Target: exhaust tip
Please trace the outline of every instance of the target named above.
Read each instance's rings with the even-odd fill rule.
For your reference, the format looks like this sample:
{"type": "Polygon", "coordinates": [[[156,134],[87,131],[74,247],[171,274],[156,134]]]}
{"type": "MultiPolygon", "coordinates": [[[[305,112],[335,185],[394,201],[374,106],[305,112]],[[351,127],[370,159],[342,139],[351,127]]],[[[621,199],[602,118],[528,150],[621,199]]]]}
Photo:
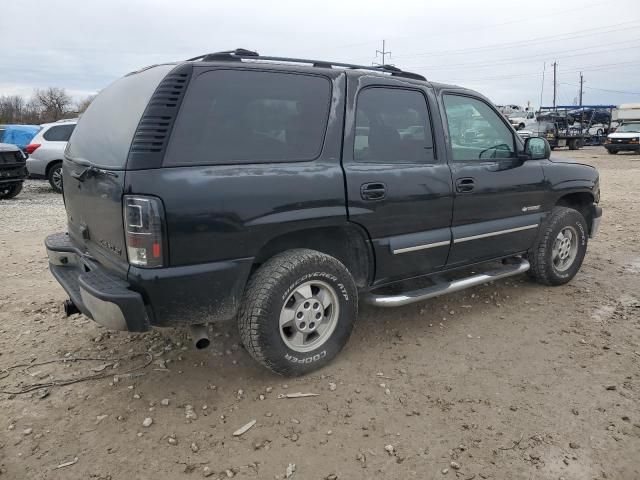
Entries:
{"type": "Polygon", "coordinates": [[[202,324],[196,324],[190,326],[190,332],[195,348],[199,350],[205,349],[210,346],[210,341],[206,325],[202,324]]]}
{"type": "Polygon", "coordinates": [[[208,348],[210,344],[210,342],[209,338],[200,338],[195,341],[195,345],[196,349],[200,349],[199,350],[208,348]]]}

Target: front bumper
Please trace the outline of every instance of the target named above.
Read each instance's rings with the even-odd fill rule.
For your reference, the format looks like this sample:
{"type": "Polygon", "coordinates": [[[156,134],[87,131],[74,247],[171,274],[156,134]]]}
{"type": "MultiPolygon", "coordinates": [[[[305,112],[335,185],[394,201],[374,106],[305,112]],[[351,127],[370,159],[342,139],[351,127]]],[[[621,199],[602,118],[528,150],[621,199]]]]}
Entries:
{"type": "Polygon", "coordinates": [[[65,232],[47,236],[45,243],[51,272],[81,312],[98,323],[108,328],[117,330],[142,331],[148,330],[151,322],[141,295],[129,289],[130,285],[122,279],[115,276],[71,243],[69,237],[65,232]]]}
{"type": "Polygon", "coordinates": [[[604,144],[605,148],[609,151],[636,151],[636,152],[640,151],[640,145],[636,143],[636,144],[613,143],[608,144],[604,144]]]}
{"type": "Polygon", "coordinates": [[[0,184],[11,184],[24,181],[27,176],[27,171],[25,166],[21,165],[14,165],[10,166],[3,166],[0,169],[0,184]]]}

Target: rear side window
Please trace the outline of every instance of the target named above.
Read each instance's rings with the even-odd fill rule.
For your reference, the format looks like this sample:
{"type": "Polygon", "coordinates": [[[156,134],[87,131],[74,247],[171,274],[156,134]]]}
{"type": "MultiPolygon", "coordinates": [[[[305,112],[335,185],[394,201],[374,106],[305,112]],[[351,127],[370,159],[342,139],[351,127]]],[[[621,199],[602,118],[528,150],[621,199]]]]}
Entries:
{"type": "Polygon", "coordinates": [[[216,70],[203,73],[193,80],[180,111],[168,149],[165,165],[225,164],[300,161],[312,160],[318,157],[322,149],[331,99],[331,82],[324,77],[286,73],[234,70],[216,70]]]}
{"type": "Polygon", "coordinates": [[[356,117],[354,156],[354,161],[381,163],[428,163],[434,161],[433,139],[425,97],[419,91],[390,88],[373,87],[365,89],[358,95],[356,117]]]}
{"type": "Polygon", "coordinates": [[[105,168],[124,169],[135,132],[146,107],[157,86],[176,65],[159,65],[119,79],[100,92],[81,117],[70,139],[65,155],[72,160],[105,168]]]}
{"type": "Polygon", "coordinates": [[[66,125],[54,126],[50,128],[43,134],[43,138],[48,141],[68,141],[75,127],[75,124],[66,125]]]}

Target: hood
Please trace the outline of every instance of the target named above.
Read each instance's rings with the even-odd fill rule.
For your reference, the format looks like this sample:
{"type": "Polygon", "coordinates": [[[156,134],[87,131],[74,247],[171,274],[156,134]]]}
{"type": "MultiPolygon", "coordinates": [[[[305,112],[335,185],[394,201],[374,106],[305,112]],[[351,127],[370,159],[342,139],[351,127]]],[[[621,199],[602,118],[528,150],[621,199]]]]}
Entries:
{"type": "Polygon", "coordinates": [[[616,133],[609,134],[608,137],[613,139],[617,138],[621,139],[636,138],[640,137],[640,132],[614,132],[616,133]]]}
{"type": "Polygon", "coordinates": [[[550,162],[561,164],[561,163],[570,164],[581,165],[589,167],[596,169],[593,166],[582,162],[576,159],[564,157],[555,157],[552,155],[549,159],[550,162]]]}
{"type": "Polygon", "coordinates": [[[19,151],[19,148],[15,145],[14,144],[0,143],[0,152],[12,152],[19,151]]]}

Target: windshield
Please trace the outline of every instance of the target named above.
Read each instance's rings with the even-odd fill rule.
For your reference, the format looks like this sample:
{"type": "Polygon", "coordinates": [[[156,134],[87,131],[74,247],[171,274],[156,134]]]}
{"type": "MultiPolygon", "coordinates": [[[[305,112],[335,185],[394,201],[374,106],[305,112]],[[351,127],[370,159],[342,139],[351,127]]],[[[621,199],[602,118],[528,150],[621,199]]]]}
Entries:
{"type": "Polygon", "coordinates": [[[524,117],[526,113],[524,112],[514,112],[510,114],[509,113],[508,118],[520,118],[524,117]]]}
{"type": "Polygon", "coordinates": [[[640,123],[626,123],[628,124],[623,124],[618,127],[616,131],[617,132],[640,132],[640,123]]]}

